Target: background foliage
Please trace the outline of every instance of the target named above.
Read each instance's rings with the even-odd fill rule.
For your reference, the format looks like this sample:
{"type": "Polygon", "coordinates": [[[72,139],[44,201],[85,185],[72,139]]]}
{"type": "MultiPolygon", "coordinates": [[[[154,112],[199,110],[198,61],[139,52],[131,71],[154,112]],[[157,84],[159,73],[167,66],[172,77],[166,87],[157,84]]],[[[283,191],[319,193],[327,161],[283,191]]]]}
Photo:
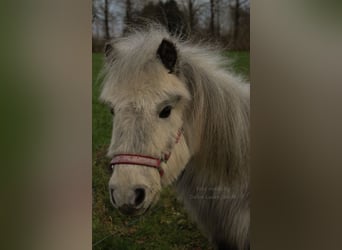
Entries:
{"type": "Polygon", "coordinates": [[[219,43],[231,51],[242,50],[249,50],[250,24],[250,9],[249,0],[156,0],[138,0],[134,1],[130,0],[93,0],[93,17],[92,21],[93,33],[93,51],[103,51],[103,44],[113,38],[120,36],[124,33],[129,31],[128,26],[135,27],[149,21],[157,22],[163,25],[172,33],[176,33],[182,37],[213,41],[219,43]]]}

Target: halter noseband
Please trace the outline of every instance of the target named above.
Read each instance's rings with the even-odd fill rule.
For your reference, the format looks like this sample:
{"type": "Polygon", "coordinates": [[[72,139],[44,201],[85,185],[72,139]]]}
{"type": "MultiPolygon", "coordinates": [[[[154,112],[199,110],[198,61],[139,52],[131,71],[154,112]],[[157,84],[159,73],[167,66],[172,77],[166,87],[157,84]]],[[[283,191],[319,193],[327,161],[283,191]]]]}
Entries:
{"type": "MultiPolygon", "coordinates": [[[[171,155],[171,151],[170,151],[166,153],[163,153],[161,158],[157,158],[145,155],[135,154],[115,154],[110,163],[110,165],[113,169],[114,165],[127,165],[129,164],[132,165],[151,167],[157,169],[161,177],[163,176],[164,172],[164,171],[161,166],[161,162],[167,163],[167,162],[171,155]]],[[[175,143],[176,144],[179,142],[181,137],[183,133],[183,129],[182,128],[178,130],[178,131],[175,143]]]]}

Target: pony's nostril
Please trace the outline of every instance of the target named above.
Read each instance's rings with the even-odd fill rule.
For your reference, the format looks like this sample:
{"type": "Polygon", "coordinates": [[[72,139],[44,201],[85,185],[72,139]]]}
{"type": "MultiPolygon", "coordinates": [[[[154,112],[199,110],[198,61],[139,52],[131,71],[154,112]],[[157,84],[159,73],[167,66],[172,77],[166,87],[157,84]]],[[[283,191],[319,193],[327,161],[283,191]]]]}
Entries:
{"type": "Polygon", "coordinates": [[[135,190],[135,196],[136,194],[135,201],[135,206],[138,206],[144,201],[145,197],[145,190],[142,188],[138,188],[136,189],[135,190]]]}
{"type": "Polygon", "coordinates": [[[110,189],[110,191],[111,199],[114,205],[116,205],[115,199],[114,196],[114,189],[110,189]]]}

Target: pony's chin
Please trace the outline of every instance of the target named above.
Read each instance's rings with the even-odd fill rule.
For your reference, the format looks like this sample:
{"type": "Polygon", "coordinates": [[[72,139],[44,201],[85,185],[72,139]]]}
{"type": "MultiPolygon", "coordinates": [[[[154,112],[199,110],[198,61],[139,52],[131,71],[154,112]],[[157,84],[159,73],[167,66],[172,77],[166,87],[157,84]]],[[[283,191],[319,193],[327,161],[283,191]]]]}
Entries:
{"type": "Polygon", "coordinates": [[[119,212],[124,215],[127,216],[131,216],[135,217],[140,216],[145,214],[152,208],[156,205],[159,200],[159,193],[157,193],[150,203],[146,206],[146,205],[137,209],[133,207],[125,205],[118,207],[119,212]]]}
{"type": "Polygon", "coordinates": [[[139,216],[145,213],[146,211],[147,210],[142,208],[140,209],[130,209],[124,206],[120,207],[118,209],[120,213],[121,214],[125,216],[139,216]]]}
{"type": "Polygon", "coordinates": [[[127,209],[124,207],[122,207],[118,208],[119,212],[123,215],[127,216],[138,217],[145,214],[149,211],[152,206],[153,208],[155,204],[150,204],[148,207],[144,208],[137,209],[131,210],[127,209]]]}

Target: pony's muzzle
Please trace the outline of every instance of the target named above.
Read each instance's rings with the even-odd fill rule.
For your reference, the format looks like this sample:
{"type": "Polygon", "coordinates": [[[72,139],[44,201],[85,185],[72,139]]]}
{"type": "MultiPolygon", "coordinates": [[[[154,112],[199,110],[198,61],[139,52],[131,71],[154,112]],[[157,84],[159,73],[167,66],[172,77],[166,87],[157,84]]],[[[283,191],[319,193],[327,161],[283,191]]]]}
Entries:
{"type": "Polygon", "coordinates": [[[133,191],[125,192],[120,192],[116,189],[112,187],[110,187],[110,197],[113,205],[118,208],[120,212],[126,215],[133,215],[141,213],[144,209],[142,207],[144,203],[146,196],[146,189],[143,187],[139,186],[134,188],[133,187],[133,191]]]}

